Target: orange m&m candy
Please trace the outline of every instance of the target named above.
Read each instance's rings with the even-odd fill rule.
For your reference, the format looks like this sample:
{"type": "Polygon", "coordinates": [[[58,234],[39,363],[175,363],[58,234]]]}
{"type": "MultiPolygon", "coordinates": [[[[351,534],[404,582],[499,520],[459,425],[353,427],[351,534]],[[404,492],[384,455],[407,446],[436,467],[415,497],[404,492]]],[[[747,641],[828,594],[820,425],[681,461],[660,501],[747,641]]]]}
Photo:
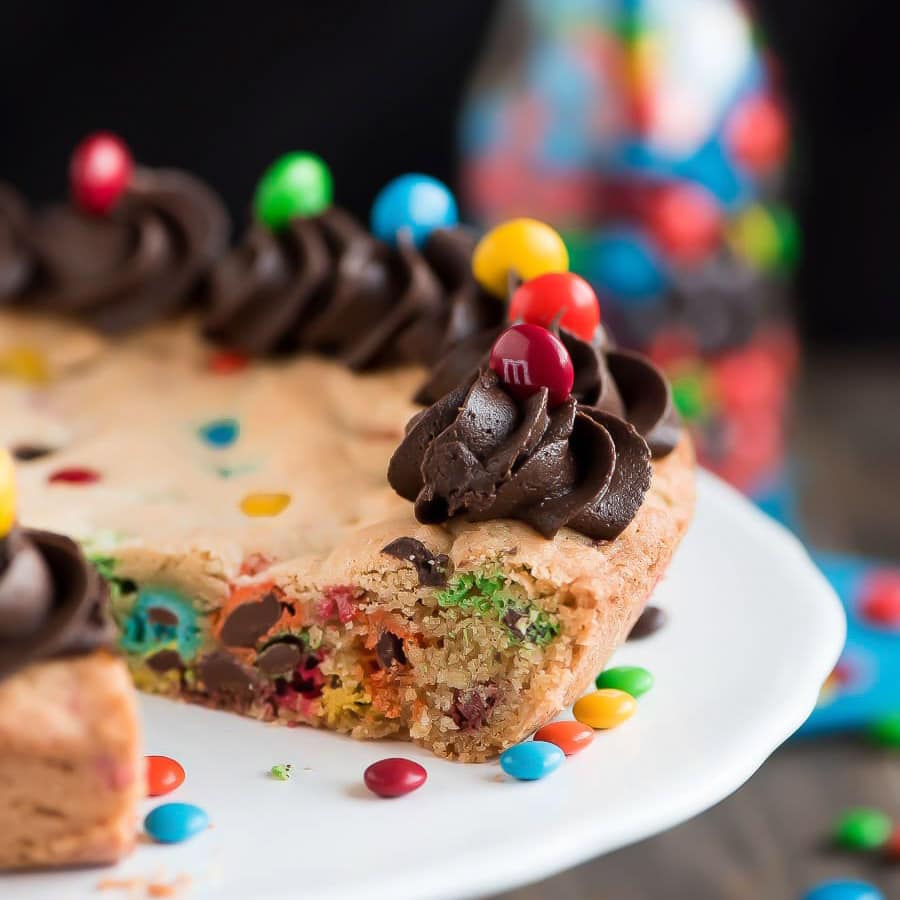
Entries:
{"type": "Polygon", "coordinates": [[[566,756],[572,756],[587,747],[594,740],[594,732],[592,728],[578,721],[559,721],[549,723],[538,730],[534,736],[534,740],[552,743],[559,747],[566,756]]]}
{"type": "Polygon", "coordinates": [[[148,755],[146,759],[147,765],[147,776],[148,796],[154,797],[169,793],[181,785],[185,779],[185,773],[183,767],[175,760],[167,756],[155,755],[148,755]]]}

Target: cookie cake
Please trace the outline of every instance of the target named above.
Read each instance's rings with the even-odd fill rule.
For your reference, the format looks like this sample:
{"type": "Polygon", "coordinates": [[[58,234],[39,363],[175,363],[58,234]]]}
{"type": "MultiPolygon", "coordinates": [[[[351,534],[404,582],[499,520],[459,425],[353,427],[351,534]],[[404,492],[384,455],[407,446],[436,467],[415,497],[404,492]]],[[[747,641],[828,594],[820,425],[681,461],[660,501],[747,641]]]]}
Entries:
{"type": "Polygon", "coordinates": [[[359,738],[403,737],[461,762],[484,761],[527,736],[579,696],[637,620],[689,524],[694,498],[693,457],[662,374],[643,357],[618,347],[604,330],[592,288],[569,271],[565,244],[550,227],[526,218],[503,223],[479,238],[457,222],[456,204],[445,186],[426,176],[403,176],[386,187],[374,204],[370,231],[333,203],[330,173],[312,153],[288,154],[265,172],[254,199],[252,220],[229,248],[227,215],[213,192],[192,175],[134,167],[125,146],[108,134],[88,138],[73,156],[71,200],[33,213],[9,187],[0,191],[0,441],[16,458],[23,524],[77,540],[107,585],[119,648],[137,688],[274,722],[329,728],[359,738]]]}

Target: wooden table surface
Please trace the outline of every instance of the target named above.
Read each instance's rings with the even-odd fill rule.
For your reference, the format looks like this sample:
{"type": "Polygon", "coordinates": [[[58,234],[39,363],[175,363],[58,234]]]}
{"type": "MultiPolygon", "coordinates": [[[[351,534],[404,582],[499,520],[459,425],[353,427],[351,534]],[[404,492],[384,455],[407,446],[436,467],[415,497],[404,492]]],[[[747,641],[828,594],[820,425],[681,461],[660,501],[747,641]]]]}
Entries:
{"type": "MultiPolygon", "coordinates": [[[[872,805],[900,819],[900,753],[876,749],[851,736],[791,742],[781,748],[743,788],[711,810],[669,832],[595,860],[540,883],[502,895],[502,900],[795,900],[810,886],[827,878],[862,878],[879,886],[889,900],[900,899],[900,863],[886,864],[877,859],[839,854],[827,847],[829,826],[843,808],[872,805]]],[[[900,561],[900,347],[890,352],[850,354],[831,350],[808,353],[796,399],[792,427],[793,452],[799,464],[797,477],[801,516],[809,542],[820,548],[863,553],[900,561]]]]}

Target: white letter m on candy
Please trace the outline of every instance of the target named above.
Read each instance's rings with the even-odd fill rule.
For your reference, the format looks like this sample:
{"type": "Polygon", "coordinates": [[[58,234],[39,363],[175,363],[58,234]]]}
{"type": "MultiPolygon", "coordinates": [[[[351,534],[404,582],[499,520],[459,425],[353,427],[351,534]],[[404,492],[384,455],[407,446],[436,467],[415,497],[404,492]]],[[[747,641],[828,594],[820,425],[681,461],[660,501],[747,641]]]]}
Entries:
{"type": "Polygon", "coordinates": [[[532,385],[527,360],[503,358],[503,379],[507,384],[526,385],[532,385]]]}

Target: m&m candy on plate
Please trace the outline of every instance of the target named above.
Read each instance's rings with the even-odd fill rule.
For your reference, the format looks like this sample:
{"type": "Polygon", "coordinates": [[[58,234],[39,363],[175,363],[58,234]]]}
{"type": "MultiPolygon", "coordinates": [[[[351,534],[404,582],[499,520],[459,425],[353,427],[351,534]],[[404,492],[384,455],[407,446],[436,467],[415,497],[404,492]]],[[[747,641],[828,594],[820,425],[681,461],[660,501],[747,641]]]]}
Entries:
{"type": "Polygon", "coordinates": [[[144,819],[144,828],[148,835],[157,843],[179,843],[192,837],[207,828],[209,824],[206,812],[193,804],[183,803],[167,803],[153,809],[144,819]]]}
{"type": "Polygon", "coordinates": [[[518,780],[531,781],[542,779],[557,769],[565,759],[563,750],[554,743],[537,740],[532,740],[514,746],[504,751],[500,758],[500,766],[506,774],[518,780]]]}
{"type": "Polygon", "coordinates": [[[576,720],[596,729],[610,729],[618,726],[631,717],[636,709],[636,701],[631,695],[622,690],[606,688],[597,690],[580,698],[573,706],[573,714],[576,720]]]}
{"type": "Polygon", "coordinates": [[[148,796],[154,797],[168,794],[180,786],[185,781],[185,772],[180,763],[170,757],[159,755],[150,755],[146,756],[148,796]]]}
{"type": "Polygon", "coordinates": [[[589,746],[594,738],[594,730],[588,726],[577,721],[566,720],[549,723],[538,730],[534,736],[534,740],[552,743],[559,747],[566,756],[572,756],[589,746]]]}
{"type": "Polygon", "coordinates": [[[845,880],[832,880],[815,886],[804,894],[802,900],[885,900],[884,895],[878,888],[866,882],[845,880]]]}
{"type": "Polygon", "coordinates": [[[364,773],[364,781],[368,789],[377,795],[384,798],[393,798],[405,795],[421,787],[427,779],[427,772],[425,768],[416,762],[405,758],[396,757],[379,760],[368,767],[364,773]]]}

